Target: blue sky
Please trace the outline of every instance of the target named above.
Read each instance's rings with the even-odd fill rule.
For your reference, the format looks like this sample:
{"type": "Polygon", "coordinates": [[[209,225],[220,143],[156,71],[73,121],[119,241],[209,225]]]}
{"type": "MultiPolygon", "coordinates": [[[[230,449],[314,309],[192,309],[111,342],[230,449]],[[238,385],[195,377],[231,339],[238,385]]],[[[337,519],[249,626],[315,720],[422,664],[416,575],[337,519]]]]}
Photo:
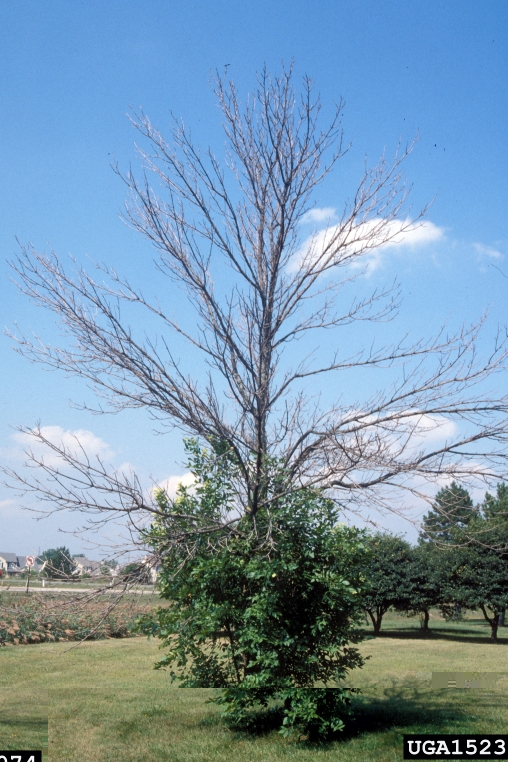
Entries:
{"type": "MultiPolygon", "coordinates": [[[[315,2],[260,0],[256,3],[142,0],[19,0],[2,6],[0,30],[2,65],[0,106],[1,162],[1,325],[12,328],[14,321],[53,337],[58,333],[50,317],[32,307],[10,282],[6,261],[17,253],[16,237],[41,249],[52,248],[59,254],[105,260],[155,292],[156,282],[148,275],[149,246],[118,219],[124,203],[124,187],[109,165],[116,160],[123,170],[136,163],[135,133],[126,117],[129,107],[142,108],[164,133],[170,110],[191,126],[196,141],[220,151],[223,144],[219,116],[208,82],[211,71],[227,66],[241,93],[247,93],[264,63],[274,72],[293,58],[297,77],[309,73],[320,92],[328,114],[341,95],[345,100],[343,128],[352,148],[341,168],[329,178],[316,195],[317,207],[339,208],[359,177],[365,156],[373,164],[384,150],[392,154],[400,137],[404,143],[419,135],[419,142],[406,167],[415,209],[434,199],[427,218],[436,234],[422,242],[385,252],[369,277],[374,286],[399,276],[403,288],[402,327],[423,336],[447,322],[452,327],[477,319],[486,308],[492,310],[485,340],[507,317],[508,262],[507,167],[508,6],[504,0],[488,1],[340,0],[315,2]]],[[[68,405],[90,397],[80,381],[44,371],[13,353],[9,339],[0,337],[0,457],[8,466],[19,462],[22,442],[14,436],[14,427],[39,422],[57,432],[86,431],[90,446],[119,463],[130,462],[142,475],[162,479],[183,473],[180,436],[153,437],[151,420],[141,410],[114,417],[92,417],[68,405]]],[[[6,489],[0,492],[0,548],[22,554],[65,542],[78,552],[78,543],[57,533],[76,526],[75,516],[36,522],[18,508],[18,501],[6,489]]]]}

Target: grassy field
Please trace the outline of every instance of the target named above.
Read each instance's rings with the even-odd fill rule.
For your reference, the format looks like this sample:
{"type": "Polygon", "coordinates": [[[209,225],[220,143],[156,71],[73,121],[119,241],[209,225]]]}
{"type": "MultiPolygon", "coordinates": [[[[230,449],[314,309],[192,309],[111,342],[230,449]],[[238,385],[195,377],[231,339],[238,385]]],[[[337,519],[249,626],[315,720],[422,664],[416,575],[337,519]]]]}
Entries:
{"type": "Polygon", "coordinates": [[[7,648],[0,650],[0,684],[4,698],[0,719],[0,748],[41,748],[47,737],[46,719],[49,712],[49,760],[56,762],[180,762],[195,761],[276,762],[280,760],[340,760],[344,762],[388,762],[402,759],[402,734],[421,732],[502,733],[508,726],[508,637],[502,637],[498,645],[488,642],[489,630],[481,620],[473,618],[454,626],[432,618],[433,634],[426,636],[418,630],[418,622],[390,616],[380,637],[363,642],[362,651],[372,657],[363,669],[353,674],[351,683],[362,689],[356,722],[342,739],[319,747],[283,738],[260,721],[257,734],[231,731],[219,721],[217,707],[206,703],[209,691],[171,687],[166,673],[150,669],[158,654],[157,644],[143,638],[97,641],[69,650],[69,643],[46,644],[7,648]],[[431,684],[432,671],[505,672],[492,691],[450,688],[433,691],[431,684]]]}

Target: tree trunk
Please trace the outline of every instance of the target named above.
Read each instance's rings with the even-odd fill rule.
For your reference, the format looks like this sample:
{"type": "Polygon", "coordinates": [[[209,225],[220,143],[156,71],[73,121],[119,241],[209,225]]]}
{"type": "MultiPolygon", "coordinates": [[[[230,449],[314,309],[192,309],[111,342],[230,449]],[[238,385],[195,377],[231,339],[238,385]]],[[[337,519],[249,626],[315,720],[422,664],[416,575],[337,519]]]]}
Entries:
{"type": "Polygon", "coordinates": [[[490,639],[494,642],[498,642],[497,636],[498,628],[498,619],[499,613],[494,613],[492,617],[488,616],[485,606],[481,605],[480,607],[483,613],[485,620],[490,624],[491,630],[491,635],[490,639]]]}
{"type": "Polygon", "coordinates": [[[498,626],[503,627],[505,626],[505,617],[506,609],[503,609],[499,612],[498,617],[498,626]]]}
{"type": "Polygon", "coordinates": [[[371,619],[373,626],[373,630],[375,635],[379,634],[381,627],[382,620],[384,612],[380,612],[378,608],[375,613],[375,614],[370,610],[367,611],[371,619]]]}
{"type": "Polygon", "coordinates": [[[423,618],[421,620],[421,624],[422,630],[426,632],[429,631],[429,623],[430,615],[429,610],[424,610],[423,614],[423,618]]]}

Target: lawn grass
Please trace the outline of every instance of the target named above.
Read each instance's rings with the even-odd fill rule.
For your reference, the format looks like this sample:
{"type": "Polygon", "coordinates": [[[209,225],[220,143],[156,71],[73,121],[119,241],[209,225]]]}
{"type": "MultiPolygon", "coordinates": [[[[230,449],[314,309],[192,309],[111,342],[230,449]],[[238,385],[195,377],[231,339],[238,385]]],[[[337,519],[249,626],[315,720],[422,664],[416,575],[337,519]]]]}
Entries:
{"type": "Polygon", "coordinates": [[[26,749],[37,750],[42,749],[45,753],[44,760],[47,760],[49,703],[48,692],[48,681],[44,679],[42,670],[38,666],[36,657],[29,655],[30,646],[15,648],[1,648],[0,653],[0,688],[2,697],[0,712],[0,749],[26,749]],[[28,654],[30,659],[23,658],[23,652],[28,654]]]}
{"type": "Polygon", "coordinates": [[[505,733],[508,726],[508,674],[500,678],[494,690],[456,689],[432,690],[431,676],[432,671],[507,672],[508,637],[502,636],[498,645],[489,643],[489,625],[474,617],[462,623],[451,624],[431,619],[432,633],[427,636],[419,631],[417,621],[391,615],[383,623],[382,636],[363,642],[361,650],[371,657],[363,669],[352,674],[350,683],[362,689],[356,721],[342,739],[319,747],[284,739],[261,722],[258,735],[228,730],[219,720],[217,707],[206,703],[210,691],[171,686],[166,673],[150,669],[159,654],[157,643],[141,638],[90,642],[68,651],[69,644],[61,643],[5,648],[0,651],[0,682],[3,696],[14,696],[14,702],[3,703],[0,719],[0,748],[40,748],[44,738],[45,694],[49,703],[49,759],[55,762],[159,762],[214,762],[276,762],[280,760],[340,760],[344,762],[386,762],[402,758],[402,734],[407,733],[505,733]]]}

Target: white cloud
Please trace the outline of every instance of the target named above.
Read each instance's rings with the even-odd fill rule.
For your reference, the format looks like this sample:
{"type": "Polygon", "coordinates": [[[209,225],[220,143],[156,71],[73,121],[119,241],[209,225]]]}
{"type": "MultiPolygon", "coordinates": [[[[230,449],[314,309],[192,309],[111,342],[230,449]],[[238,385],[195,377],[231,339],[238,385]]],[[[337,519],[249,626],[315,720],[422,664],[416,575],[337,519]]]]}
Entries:
{"type": "Polygon", "coordinates": [[[473,246],[478,255],[479,258],[485,258],[485,257],[496,260],[503,259],[502,253],[492,247],[482,244],[478,242],[474,242],[473,246]]]}
{"type": "Polygon", "coordinates": [[[421,414],[416,413],[414,416],[411,416],[407,419],[412,426],[414,424],[413,442],[415,446],[422,446],[424,443],[433,444],[446,441],[451,439],[457,435],[459,430],[457,424],[444,416],[421,414]]]}
{"type": "MultiPolygon", "coordinates": [[[[404,226],[408,225],[409,221],[404,221],[394,221],[388,225],[383,234],[383,238],[389,236],[390,240],[385,242],[381,241],[373,250],[366,253],[365,261],[357,260],[354,266],[359,267],[367,266],[367,272],[370,274],[382,264],[383,256],[386,251],[408,247],[412,249],[423,247],[444,239],[444,229],[429,221],[411,226],[404,230],[404,226]]],[[[358,231],[361,236],[370,234],[369,226],[375,230],[375,226],[379,224],[379,220],[374,220],[370,223],[366,223],[362,226],[365,230],[358,231]]]]}
{"type": "MultiPolygon", "coordinates": [[[[457,423],[443,415],[426,414],[412,409],[407,409],[391,417],[373,415],[363,416],[359,410],[358,421],[361,427],[365,428],[365,437],[364,445],[368,454],[371,444],[375,458],[381,440],[385,457],[392,458],[406,457],[420,451],[431,451],[440,447],[446,442],[450,442],[459,436],[460,430],[457,423]]],[[[356,446],[356,432],[350,435],[352,447],[356,446]]],[[[355,424],[350,427],[354,432],[355,424]]],[[[360,429],[360,438],[362,433],[360,429]]]]}
{"type": "Polygon", "coordinates": [[[122,463],[119,467],[115,469],[115,474],[122,475],[127,477],[131,477],[135,473],[135,469],[133,465],[129,461],[122,463]]]}
{"type": "MultiPolygon", "coordinates": [[[[20,516],[22,513],[22,509],[19,505],[16,500],[10,499],[5,499],[0,501],[0,515],[2,518],[2,520],[20,516]]],[[[5,531],[5,524],[3,528],[5,531]]]]}
{"type": "MultiPolygon", "coordinates": [[[[63,447],[70,452],[79,456],[83,452],[90,458],[98,457],[102,460],[112,459],[114,453],[106,442],[90,431],[81,429],[75,430],[65,430],[59,426],[43,426],[40,430],[43,437],[56,446],[63,447]]],[[[38,456],[43,456],[46,463],[51,466],[59,465],[60,461],[58,454],[49,449],[33,436],[25,432],[19,432],[12,436],[19,443],[25,447],[30,449],[38,456]]]]}
{"type": "Polygon", "coordinates": [[[426,245],[443,239],[445,234],[444,230],[430,221],[424,221],[423,223],[414,225],[406,231],[397,239],[384,245],[384,247],[408,245],[413,247],[426,245]]]}
{"type": "Polygon", "coordinates": [[[335,217],[336,209],[332,207],[327,207],[321,208],[317,207],[310,210],[304,214],[301,220],[301,224],[306,224],[314,222],[326,222],[334,217],[335,217]]]}
{"type": "Polygon", "coordinates": [[[158,482],[157,487],[164,489],[170,498],[175,498],[178,488],[181,484],[188,487],[193,485],[195,482],[195,477],[190,471],[182,475],[172,475],[158,482]]]}
{"type": "Polygon", "coordinates": [[[366,267],[368,272],[372,272],[380,266],[383,254],[388,250],[392,249],[409,247],[415,249],[444,239],[444,229],[429,221],[413,224],[408,220],[396,220],[386,223],[378,217],[367,222],[361,223],[339,236],[340,226],[335,224],[308,237],[295,255],[288,268],[290,272],[295,272],[305,257],[317,257],[337,237],[334,245],[341,248],[340,259],[349,257],[360,251],[368,243],[368,250],[361,256],[351,261],[351,265],[356,268],[366,267]]]}

